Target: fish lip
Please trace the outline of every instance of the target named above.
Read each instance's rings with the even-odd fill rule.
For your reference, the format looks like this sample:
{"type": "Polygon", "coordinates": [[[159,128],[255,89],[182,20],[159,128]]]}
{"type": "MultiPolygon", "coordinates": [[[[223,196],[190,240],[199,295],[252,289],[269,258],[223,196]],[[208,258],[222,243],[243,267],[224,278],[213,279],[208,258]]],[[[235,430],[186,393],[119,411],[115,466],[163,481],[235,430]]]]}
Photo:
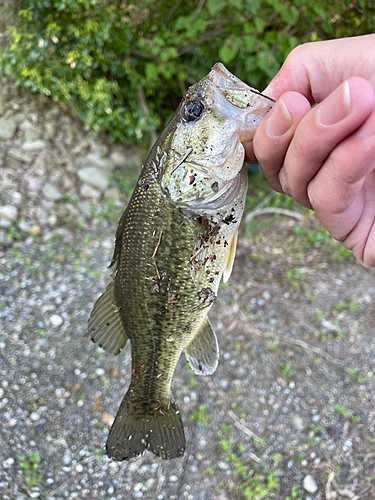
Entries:
{"type": "Polygon", "coordinates": [[[252,111],[260,105],[269,105],[271,108],[276,101],[270,97],[249,86],[230,72],[222,63],[218,62],[212,68],[208,76],[213,85],[225,98],[229,102],[233,105],[241,109],[251,108],[252,111]],[[256,102],[257,95],[261,102],[256,102]]]}

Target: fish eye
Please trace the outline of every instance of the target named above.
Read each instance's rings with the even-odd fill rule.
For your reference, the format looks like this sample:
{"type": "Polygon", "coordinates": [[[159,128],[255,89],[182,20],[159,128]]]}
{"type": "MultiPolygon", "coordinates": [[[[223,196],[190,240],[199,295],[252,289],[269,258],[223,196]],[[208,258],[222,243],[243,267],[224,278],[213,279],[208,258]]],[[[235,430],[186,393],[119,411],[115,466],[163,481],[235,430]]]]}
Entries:
{"type": "Polygon", "coordinates": [[[191,122],[196,120],[200,117],[204,107],[202,103],[198,101],[191,101],[193,102],[186,103],[184,107],[183,107],[181,111],[181,115],[184,120],[188,122],[191,122]]]}

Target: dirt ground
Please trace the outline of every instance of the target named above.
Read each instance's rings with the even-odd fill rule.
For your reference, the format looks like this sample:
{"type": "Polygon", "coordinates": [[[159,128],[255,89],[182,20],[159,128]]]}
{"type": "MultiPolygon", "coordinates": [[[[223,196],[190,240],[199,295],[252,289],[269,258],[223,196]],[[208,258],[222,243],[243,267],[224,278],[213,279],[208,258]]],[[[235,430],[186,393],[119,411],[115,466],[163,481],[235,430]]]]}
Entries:
{"type": "MultiPolygon", "coordinates": [[[[320,228],[313,216],[304,211],[302,220],[276,214],[260,215],[242,227],[234,270],[229,284],[222,288],[210,316],[220,344],[220,365],[213,376],[195,377],[182,355],[173,380],[174,395],[180,407],[188,441],[185,457],[166,463],[149,454],[127,463],[110,462],[102,453],[109,427],[130,380],[130,349],[114,359],[89,341],[86,331],[87,319],[93,303],[106,284],[116,223],[99,216],[79,231],[63,226],[52,229],[42,237],[19,241],[1,254],[0,413],[0,495],[4,500],[33,498],[178,499],[358,499],[375,499],[374,331],[375,271],[363,268],[320,228]],[[61,326],[52,316],[63,318],[61,326]]],[[[255,180],[249,189],[257,189],[255,180]]]]}

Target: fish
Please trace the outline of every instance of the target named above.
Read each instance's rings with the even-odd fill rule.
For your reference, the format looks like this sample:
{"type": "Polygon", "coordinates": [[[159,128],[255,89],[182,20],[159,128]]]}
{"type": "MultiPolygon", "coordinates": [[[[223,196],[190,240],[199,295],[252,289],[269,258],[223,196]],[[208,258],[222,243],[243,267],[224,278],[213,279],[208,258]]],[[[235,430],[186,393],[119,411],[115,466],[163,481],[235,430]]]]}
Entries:
{"type": "Polygon", "coordinates": [[[111,427],[106,445],[107,456],[115,460],[124,461],[136,457],[148,450],[165,460],[178,458],[184,454],[186,445],[180,410],[172,395],[171,384],[176,365],[183,350],[193,372],[198,375],[211,375],[217,368],[219,356],[218,341],[207,315],[216,299],[220,281],[228,282],[233,267],[239,227],[245,204],[247,180],[243,142],[251,140],[262,119],[271,108],[274,101],[250,87],[228,71],[222,63],[216,63],[204,78],[189,88],[170,121],[149,153],[129,202],[118,224],[112,263],[112,280],[95,304],[89,319],[88,329],[92,340],[110,354],[118,355],[130,340],[132,364],[130,384],[111,427]]]}

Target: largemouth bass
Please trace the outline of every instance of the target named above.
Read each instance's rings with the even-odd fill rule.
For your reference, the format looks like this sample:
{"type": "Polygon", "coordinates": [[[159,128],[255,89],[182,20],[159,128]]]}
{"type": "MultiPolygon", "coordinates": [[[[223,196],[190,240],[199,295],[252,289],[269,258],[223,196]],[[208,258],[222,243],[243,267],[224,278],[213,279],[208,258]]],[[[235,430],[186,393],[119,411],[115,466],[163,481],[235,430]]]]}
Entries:
{"type": "Polygon", "coordinates": [[[244,209],[247,186],[247,174],[244,165],[244,149],[241,143],[252,139],[258,125],[273,104],[273,100],[262,95],[231,74],[221,63],[217,63],[208,75],[188,90],[171,120],[150,152],[129,203],[119,222],[112,263],[113,279],[106,291],[96,302],[89,320],[89,331],[93,341],[111,354],[118,354],[130,338],[132,360],[131,383],[119,409],[109,435],[106,447],[107,455],[115,460],[126,460],[139,455],[147,449],[166,460],[184,455],[185,438],[179,410],[171,395],[171,381],[178,360],[183,350],[192,369],[198,375],[211,375],[217,367],[219,351],[217,338],[206,315],[215,301],[221,277],[226,282],[229,278],[234,260],[238,229],[244,209]]]}

